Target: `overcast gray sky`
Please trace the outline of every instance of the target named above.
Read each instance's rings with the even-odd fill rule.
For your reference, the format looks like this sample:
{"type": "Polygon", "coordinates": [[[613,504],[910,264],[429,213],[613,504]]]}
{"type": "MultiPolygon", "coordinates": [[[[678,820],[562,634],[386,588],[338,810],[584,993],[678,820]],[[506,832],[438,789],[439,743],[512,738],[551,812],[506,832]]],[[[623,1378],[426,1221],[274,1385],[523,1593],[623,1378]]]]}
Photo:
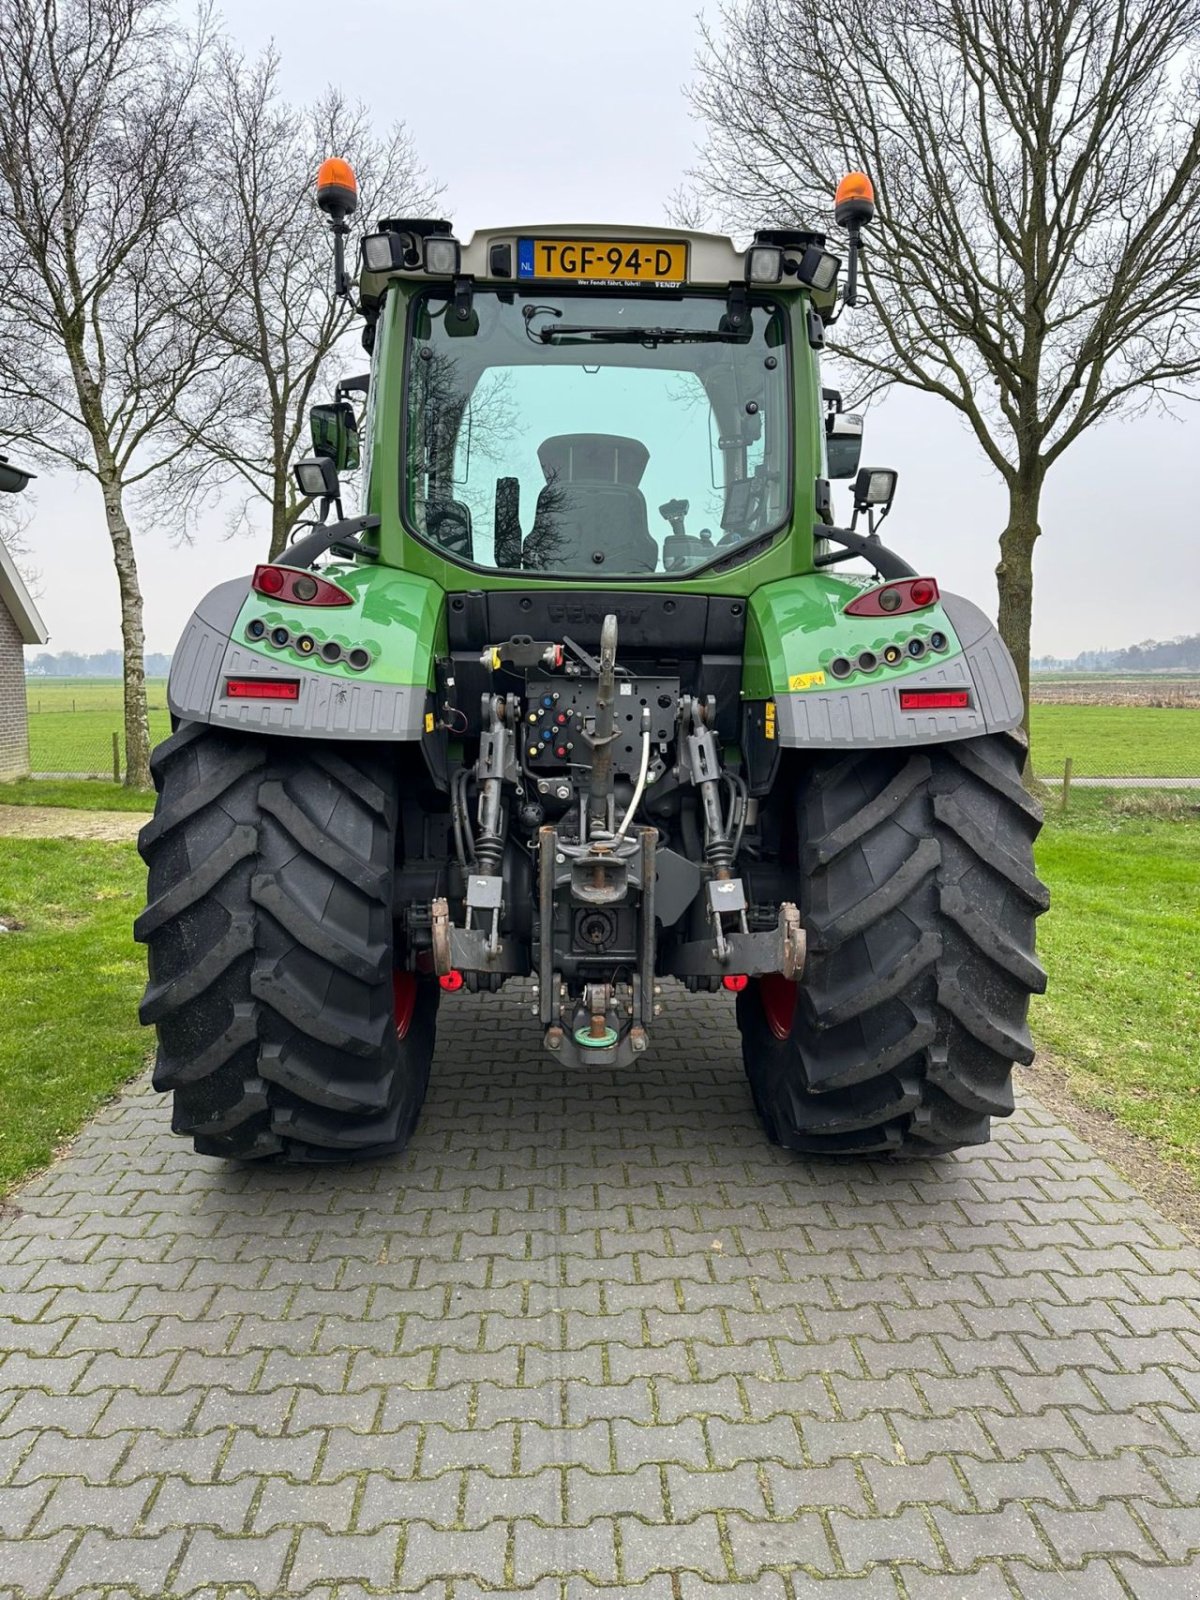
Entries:
{"type": "MultiPolygon", "coordinates": [[[[528,0],[516,8],[479,0],[443,5],[404,0],[385,8],[368,0],[341,0],[332,10],[319,0],[245,0],[228,14],[231,35],[251,52],[275,40],[282,52],[285,86],[297,98],[315,95],[332,79],[362,98],[383,120],[406,119],[431,172],[446,184],[445,211],[462,235],[479,226],[554,221],[658,222],[701,137],[681,92],[693,69],[696,0],[609,0],[594,9],[562,0],[528,0]]],[[[1050,477],[1044,499],[1043,538],[1036,560],[1034,652],[1060,655],[1200,630],[1200,408],[1192,406],[1181,421],[1153,418],[1107,424],[1074,446],[1050,477]]],[[[996,540],[1005,511],[998,481],[950,407],[902,392],[869,413],[864,461],[899,468],[900,482],[889,538],[917,567],[995,611],[996,540]]],[[[30,543],[42,576],[41,609],[51,631],[50,649],[101,650],[120,641],[116,586],[95,483],[68,477],[40,480],[30,543]]],[[[218,581],[245,572],[260,553],[258,540],[226,540],[218,517],[192,547],[181,547],[142,518],[136,542],[145,591],[147,648],[170,651],[200,593],[218,581]]]]}

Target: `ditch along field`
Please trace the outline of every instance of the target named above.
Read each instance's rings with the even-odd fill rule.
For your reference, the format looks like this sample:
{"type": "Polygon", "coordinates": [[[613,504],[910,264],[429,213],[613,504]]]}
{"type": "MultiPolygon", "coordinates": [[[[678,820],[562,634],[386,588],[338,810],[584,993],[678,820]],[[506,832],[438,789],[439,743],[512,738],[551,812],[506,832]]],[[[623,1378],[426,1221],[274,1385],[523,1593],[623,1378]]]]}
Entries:
{"type": "MultiPolygon", "coordinates": [[[[1066,816],[1052,797],[1037,850],[1039,870],[1050,885],[1054,904],[1039,924],[1039,953],[1049,972],[1049,993],[1034,1001],[1033,1024],[1043,1067],[1065,1082],[1074,1098],[1113,1117],[1119,1126],[1146,1137],[1195,1193],[1200,1191],[1200,1085],[1193,1056],[1200,1023],[1200,794],[1084,792],[1074,794],[1066,816]]],[[[4,837],[0,862],[0,951],[0,1190],[49,1160],[55,1148],[145,1062],[152,1043],[135,1019],[144,977],[144,957],[130,930],[144,899],[144,870],[133,844],[4,837]]],[[[58,805],[110,807],[115,789],[109,782],[0,785],[0,835],[21,820],[5,803],[53,796],[58,805]]],[[[152,798],[124,792],[125,802],[149,808],[152,798]]]]}
{"type": "MultiPolygon", "coordinates": [[[[1033,679],[1031,729],[1034,768],[1040,777],[1059,777],[1069,756],[1075,777],[1200,777],[1200,677],[1120,678],[1050,676],[1033,679]]],[[[112,734],[119,734],[124,771],[121,687],[118,679],[31,679],[27,681],[32,772],[112,775],[112,734]]],[[[157,742],[169,733],[165,679],[148,679],[147,683],[152,741],[157,742]]]]}

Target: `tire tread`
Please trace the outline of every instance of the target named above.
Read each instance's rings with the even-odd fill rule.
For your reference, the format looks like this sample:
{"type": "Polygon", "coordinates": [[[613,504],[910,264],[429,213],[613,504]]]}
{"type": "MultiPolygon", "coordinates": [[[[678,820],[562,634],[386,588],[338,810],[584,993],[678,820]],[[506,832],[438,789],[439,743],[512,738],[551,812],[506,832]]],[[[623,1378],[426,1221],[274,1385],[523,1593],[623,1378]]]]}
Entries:
{"type": "Polygon", "coordinates": [[[159,798],[155,816],[141,831],[138,844],[149,871],[148,903],[134,930],[148,947],[149,977],[140,1015],[159,1029],[154,1087],[174,1093],[173,1128],[191,1136],[198,1152],[227,1158],[321,1161],[390,1153],[402,1147],[421,1112],[434,1044],[438,989],[424,981],[404,1041],[396,1036],[392,995],[393,941],[391,894],[398,830],[397,778],[375,752],[266,739],[184,724],[155,750],[150,763],[159,798]]]}
{"type": "Polygon", "coordinates": [[[778,1040],[768,1027],[754,983],[737,998],[744,1059],[754,1101],[769,1136],[789,1148],[812,1153],[926,1155],[987,1141],[991,1118],[1013,1111],[1012,1066],[1034,1058],[1027,1018],[1029,996],[1045,990],[1046,976],[1034,953],[1034,922],[1049,901],[1033,869],[1032,847],[1042,812],[1020,780],[1026,745],[1017,736],[999,735],[940,745],[914,753],[862,751],[817,761],[803,783],[797,807],[801,909],[809,946],[790,1038],[778,1040]]]}

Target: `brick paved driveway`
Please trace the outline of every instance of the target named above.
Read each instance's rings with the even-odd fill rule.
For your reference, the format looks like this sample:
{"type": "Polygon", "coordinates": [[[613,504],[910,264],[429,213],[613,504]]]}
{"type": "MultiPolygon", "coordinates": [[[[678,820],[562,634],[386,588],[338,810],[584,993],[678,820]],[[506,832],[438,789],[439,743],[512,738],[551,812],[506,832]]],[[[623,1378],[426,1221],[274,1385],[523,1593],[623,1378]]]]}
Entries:
{"type": "Polygon", "coordinates": [[[519,996],[447,1001],[433,1091],[415,1142],[404,1159],[347,1170],[223,1170],[168,1136],[166,1108],[142,1086],[108,1112],[0,1224],[0,1595],[360,1596],[367,1592],[468,1600],[487,1592],[549,1600],[599,1592],[645,1600],[807,1597],[904,1600],[1200,1595],[1200,1256],[1085,1147],[1030,1103],[987,1151],[937,1163],[812,1165],[767,1147],[751,1118],[727,1007],[673,1000],[655,1059],[624,1078],[571,1076],[541,1057],[519,996]]]}

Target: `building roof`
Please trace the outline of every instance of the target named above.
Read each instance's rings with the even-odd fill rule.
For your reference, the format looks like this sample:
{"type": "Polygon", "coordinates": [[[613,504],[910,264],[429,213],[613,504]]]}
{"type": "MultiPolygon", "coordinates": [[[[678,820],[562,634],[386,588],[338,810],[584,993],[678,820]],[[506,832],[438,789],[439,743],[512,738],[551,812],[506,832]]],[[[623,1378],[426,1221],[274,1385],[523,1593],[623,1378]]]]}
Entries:
{"type": "Polygon", "coordinates": [[[0,602],[5,605],[13,617],[23,641],[27,645],[44,644],[49,640],[48,632],[35,604],[4,543],[0,539],[0,602]]]}

